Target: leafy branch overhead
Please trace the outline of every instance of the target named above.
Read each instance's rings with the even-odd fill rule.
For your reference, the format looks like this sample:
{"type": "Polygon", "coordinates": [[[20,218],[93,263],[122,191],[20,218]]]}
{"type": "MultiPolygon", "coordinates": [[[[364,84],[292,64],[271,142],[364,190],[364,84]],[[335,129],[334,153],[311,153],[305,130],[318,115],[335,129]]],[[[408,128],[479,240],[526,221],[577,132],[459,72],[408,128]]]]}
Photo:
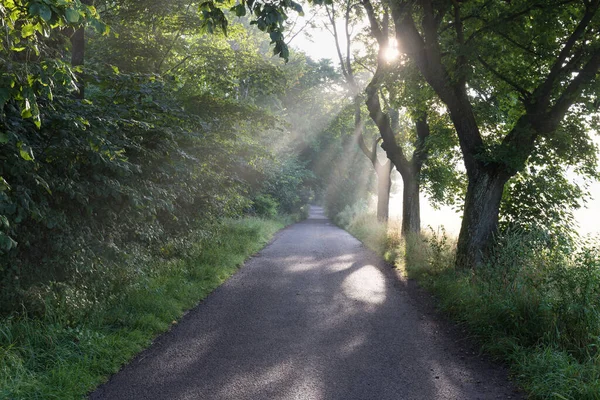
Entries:
{"type": "MultiPolygon", "coordinates": [[[[288,18],[288,11],[291,10],[303,16],[303,10],[300,4],[292,0],[268,1],[246,0],[242,0],[237,4],[233,6],[229,6],[230,1],[218,0],[214,0],[202,2],[199,6],[202,20],[201,25],[207,32],[212,33],[219,29],[227,34],[228,21],[226,16],[224,10],[228,10],[238,17],[242,17],[248,15],[252,18],[250,23],[257,26],[260,30],[269,34],[271,42],[274,46],[273,54],[279,56],[287,61],[289,60],[289,50],[284,38],[285,22],[288,18]]],[[[313,0],[309,2],[318,5],[327,4],[331,4],[332,0],[313,0]]]]}
{"type": "Polygon", "coordinates": [[[109,27],[101,21],[97,9],[78,0],[38,0],[34,1],[16,0],[5,0],[0,5],[0,17],[3,33],[0,38],[0,42],[5,52],[0,61],[0,110],[9,100],[15,100],[19,105],[22,118],[31,119],[39,129],[41,122],[38,98],[45,98],[52,100],[56,86],[66,86],[76,90],[76,80],[73,69],[60,58],[52,44],[51,35],[52,31],[62,31],[66,34],[85,25],[90,25],[98,32],[105,35],[110,32],[109,27]]]}

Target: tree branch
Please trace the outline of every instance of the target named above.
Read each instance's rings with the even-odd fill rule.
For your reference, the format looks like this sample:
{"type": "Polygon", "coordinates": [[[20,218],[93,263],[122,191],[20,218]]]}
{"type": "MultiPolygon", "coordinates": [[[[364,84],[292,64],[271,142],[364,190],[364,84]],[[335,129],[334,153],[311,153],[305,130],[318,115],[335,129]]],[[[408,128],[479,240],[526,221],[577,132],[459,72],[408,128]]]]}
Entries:
{"type": "Polygon", "coordinates": [[[386,39],[384,36],[378,21],[373,7],[370,0],[364,0],[361,2],[367,13],[370,24],[371,31],[373,35],[377,41],[380,47],[384,47],[386,43],[386,39]]]}
{"type": "Polygon", "coordinates": [[[500,79],[508,84],[521,94],[524,100],[528,100],[531,96],[531,93],[530,93],[515,82],[506,76],[497,71],[492,67],[480,56],[478,56],[478,61],[488,70],[494,75],[500,79]]]}
{"type": "Polygon", "coordinates": [[[369,113],[372,119],[376,124],[383,142],[382,147],[385,150],[388,157],[396,167],[399,172],[404,176],[410,173],[410,164],[405,155],[402,149],[396,142],[389,115],[383,112],[380,104],[378,92],[379,82],[379,74],[380,70],[378,70],[367,87],[366,91],[367,97],[366,102],[369,113]]]}
{"type": "Polygon", "coordinates": [[[416,170],[420,170],[423,164],[428,156],[428,152],[426,146],[426,140],[430,135],[430,129],[429,125],[427,121],[427,112],[422,112],[420,116],[417,117],[415,122],[417,137],[415,148],[412,159],[413,164],[416,170]]]}
{"type": "Polygon", "coordinates": [[[548,119],[556,125],[560,122],[567,112],[569,108],[576,100],[585,86],[595,79],[600,69],[600,49],[597,49],[575,78],[570,83],[566,88],[550,110],[548,119]]]}
{"type": "Polygon", "coordinates": [[[465,44],[463,23],[462,22],[460,12],[460,6],[457,0],[452,0],[454,12],[454,22],[456,34],[459,48],[456,65],[455,75],[459,77],[459,84],[462,86],[466,85],[467,74],[467,69],[465,68],[467,64],[467,59],[464,53],[465,44]]]}
{"type": "Polygon", "coordinates": [[[349,72],[346,69],[343,56],[341,50],[339,42],[339,36],[337,32],[337,29],[335,21],[335,9],[333,3],[329,6],[326,5],[325,8],[330,21],[332,26],[333,31],[330,31],[334,37],[336,48],[342,71],[342,73],[347,80],[349,76],[349,72]],[[331,7],[331,12],[329,8],[329,7],[331,7]]]}
{"type": "Polygon", "coordinates": [[[547,108],[546,107],[550,101],[551,94],[557,80],[562,73],[565,62],[571,51],[577,42],[585,32],[592,19],[597,11],[600,4],[600,0],[591,0],[586,5],[586,10],[580,22],[569,38],[560,52],[545,81],[538,87],[534,93],[537,103],[543,108],[547,108]]]}

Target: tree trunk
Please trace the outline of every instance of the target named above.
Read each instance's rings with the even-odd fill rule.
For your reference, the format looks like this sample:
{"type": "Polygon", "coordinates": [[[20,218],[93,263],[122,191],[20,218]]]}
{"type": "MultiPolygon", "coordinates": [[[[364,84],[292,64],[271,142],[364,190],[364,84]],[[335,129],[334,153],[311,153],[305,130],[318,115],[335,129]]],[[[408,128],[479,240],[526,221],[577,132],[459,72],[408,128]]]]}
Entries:
{"type": "Polygon", "coordinates": [[[376,168],[378,185],[377,200],[377,219],[381,222],[387,222],[389,218],[389,201],[391,186],[391,171],[393,167],[389,159],[384,165],[378,164],[376,168]]]}
{"type": "MultiPolygon", "coordinates": [[[[71,67],[83,66],[85,59],[85,26],[82,26],[76,30],[75,30],[70,39],[72,48],[71,55],[71,67]]],[[[84,99],[85,95],[84,90],[85,86],[83,73],[76,73],[77,81],[77,91],[74,95],[75,98],[80,99],[84,99]]],[[[82,0],[82,3],[86,5],[92,5],[94,0],[82,0]]]]}
{"type": "Polygon", "coordinates": [[[403,190],[403,207],[401,233],[404,236],[408,234],[419,234],[421,229],[420,226],[420,198],[419,200],[420,185],[419,172],[402,176],[404,185],[403,190]]]}
{"type": "Polygon", "coordinates": [[[495,171],[480,170],[475,176],[470,177],[466,195],[464,213],[458,242],[456,258],[456,267],[460,269],[473,269],[482,265],[486,255],[491,246],[492,240],[497,231],[500,204],[504,186],[509,178],[509,174],[502,174],[495,171]]]}

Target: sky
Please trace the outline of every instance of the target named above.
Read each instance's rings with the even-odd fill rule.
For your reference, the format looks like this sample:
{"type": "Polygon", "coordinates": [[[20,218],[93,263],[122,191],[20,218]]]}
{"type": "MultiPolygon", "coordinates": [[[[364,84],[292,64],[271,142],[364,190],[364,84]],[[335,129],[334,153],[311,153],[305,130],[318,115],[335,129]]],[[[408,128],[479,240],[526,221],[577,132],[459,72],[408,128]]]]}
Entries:
{"type": "MultiPolygon", "coordinates": [[[[334,65],[338,65],[335,43],[332,36],[322,27],[316,29],[310,27],[310,34],[315,39],[311,40],[301,33],[291,41],[290,46],[297,48],[316,60],[324,58],[332,59],[334,65]]],[[[600,182],[595,182],[588,189],[591,195],[585,207],[575,211],[574,213],[579,229],[579,233],[583,235],[600,235],[600,182]]],[[[460,215],[449,207],[437,210],[432,207],[425,197],[421,197],[422,226],[426,228],[429,225],[436,229],[442,224],[450,235],[458,235],[461,219],[460,215]]],[[[390,215],[397,218],[401,216],[402,203],[401,184],[396,184],[396,189],[390,200],[390,215]]],[[[315,19],[316,26],[322,26],[323,20],[315,19]]],[[[596,135],[595,140],[600,149],[600,136],[596,135]]],[[[305,9],[307,17],[310,17],[311,9],[305,9]]],[[[344,28],[340,25],[338,31],[344,28]]],[[[303,25],[300,20],[298,26],[303,25]]]]}

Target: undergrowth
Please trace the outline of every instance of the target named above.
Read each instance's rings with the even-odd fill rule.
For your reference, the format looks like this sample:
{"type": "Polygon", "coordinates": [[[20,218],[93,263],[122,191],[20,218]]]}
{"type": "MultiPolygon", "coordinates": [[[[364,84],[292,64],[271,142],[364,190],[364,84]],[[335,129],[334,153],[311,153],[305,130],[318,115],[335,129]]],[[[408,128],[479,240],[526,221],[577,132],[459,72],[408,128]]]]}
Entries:
{"type": "Polygon", "coordinates": [[[398,222],[391,222],[387,228],[377,222],[374,215],[356,214],[346,226],[350,232],[403,271],[406,276],[417,279],[420,284],[436,295],[440,308],[459,322],[466,325],[488,354],[509,364],[515,379],[533,399],[600,399],[600,249],[597,241],[589,240],[583,241],[573,248],[554,246],[547,236],[542,233],[510,232],[498,238],[497,246],[484,267],[477,270],[459,271],[454,268],[455,240],[448,237],[443,230],[437,231],[430,229],[418,237],[400,238],[398,222]]]}
{"type": "Polygon", "coordinates": [[[212,228],[209,235],[205,230],[190,236],[187,243],[172,243],[156,252],[162,255],[149,258],[146,270],[129,270],[123,265],[113,267],[123,278],[120,284],[113,282],[108,297],[91,301],[82,287],[66,287],[61,290],[48,290],[45,296],[44,315],[32,316],[24,312],[0,320],[0,399],[80,399],[149,344],[156,335],[169,329],[186,310],[191,308],[234,273],[247,257],[262,248],[275,232],[291,221],[247,218],[235,220],[228,220],[212,228]]]}

